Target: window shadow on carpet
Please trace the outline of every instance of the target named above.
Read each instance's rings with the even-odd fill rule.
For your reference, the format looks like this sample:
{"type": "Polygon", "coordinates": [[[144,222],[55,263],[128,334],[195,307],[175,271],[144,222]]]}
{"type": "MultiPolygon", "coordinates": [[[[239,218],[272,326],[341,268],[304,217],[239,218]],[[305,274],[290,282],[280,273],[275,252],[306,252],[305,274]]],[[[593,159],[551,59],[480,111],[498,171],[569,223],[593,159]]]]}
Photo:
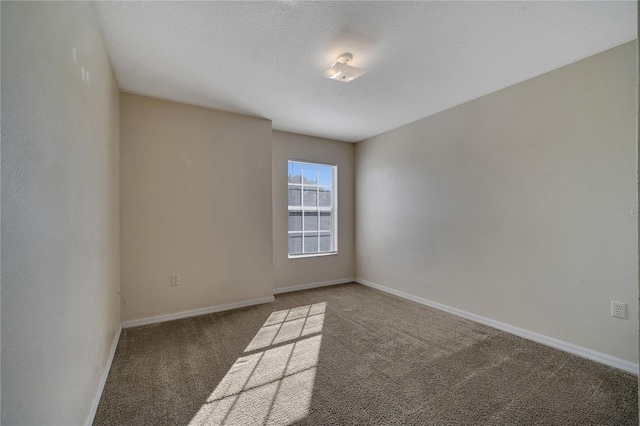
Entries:
{"type": "Polygon", "coordinates": [[[326,302],[273,312],[244,351],[248,354],[237,359],[234,364],[189,423],[189,426],[219,424],[266,424],[289,425],[304,418],[308,415],[315,379],[316,371],[322,338],[321,334],[326,306],[326,302]]]}

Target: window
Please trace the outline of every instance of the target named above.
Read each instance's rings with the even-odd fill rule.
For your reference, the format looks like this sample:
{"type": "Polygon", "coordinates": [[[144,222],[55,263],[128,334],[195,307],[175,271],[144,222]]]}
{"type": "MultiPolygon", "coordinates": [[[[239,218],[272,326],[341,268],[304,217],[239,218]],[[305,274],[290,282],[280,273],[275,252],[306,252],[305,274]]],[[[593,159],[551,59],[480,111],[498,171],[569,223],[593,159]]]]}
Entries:
{"type": "Polygon", "coordinates": [[[289,257],[298,257],[337,253],[337,210],[336,195],[337,167],[333,165],[318,164],[298,161],[288,161],[288,251],[289,257]]]}

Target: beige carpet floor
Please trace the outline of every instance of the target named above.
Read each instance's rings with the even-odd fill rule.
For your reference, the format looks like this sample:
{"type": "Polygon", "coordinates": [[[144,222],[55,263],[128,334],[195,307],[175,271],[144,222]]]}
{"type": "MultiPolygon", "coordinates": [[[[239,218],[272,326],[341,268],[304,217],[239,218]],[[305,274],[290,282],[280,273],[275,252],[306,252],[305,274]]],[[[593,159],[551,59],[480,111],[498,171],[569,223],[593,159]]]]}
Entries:
{"type": "Polygon", "coordinates": [[[147,326],[123,330],[94,423],[98,425],[294,424],[299,425],[638,425],[637,377],[458,317],[355,284],[348,284],[280,295],[274,303],[147,326]]]}

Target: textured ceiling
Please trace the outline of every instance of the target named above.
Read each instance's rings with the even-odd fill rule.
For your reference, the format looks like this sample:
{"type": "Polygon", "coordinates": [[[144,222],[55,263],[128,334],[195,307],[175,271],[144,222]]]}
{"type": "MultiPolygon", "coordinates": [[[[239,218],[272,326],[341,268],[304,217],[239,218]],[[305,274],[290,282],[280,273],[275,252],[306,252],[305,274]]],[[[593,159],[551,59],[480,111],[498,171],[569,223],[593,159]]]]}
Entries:
{"type": "Polygon", "coordinates": [[[359,141],[560,67],[636,38],[636,2],[293,2],[99,2],[95,8],[120,89],[126,91],[270,119],[275,129],[348,141],[359,141]],[[343,51],[354,54],[352,65],[369,70],[367,74],[347,84],[325,78],[321,75],[343,51]]]}

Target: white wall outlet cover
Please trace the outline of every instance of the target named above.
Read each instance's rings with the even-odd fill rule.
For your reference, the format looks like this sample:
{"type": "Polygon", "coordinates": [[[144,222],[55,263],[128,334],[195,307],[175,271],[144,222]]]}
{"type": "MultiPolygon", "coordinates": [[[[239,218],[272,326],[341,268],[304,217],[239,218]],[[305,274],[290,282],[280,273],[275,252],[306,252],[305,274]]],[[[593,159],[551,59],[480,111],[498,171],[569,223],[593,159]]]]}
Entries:
{"type": "Polygon", "coordinates": [[[171,278],[171,285],[173,286],[175,286],[179,285],[180,281],[179,276],[177,275],[172,275],[171,278]]]}
{"type": "Polygon", "coordinates": [[[627,304],[622,302],[612,301],[611,302],[611,316],[614,317],[626,319],[627,317],[627,304]]]}

